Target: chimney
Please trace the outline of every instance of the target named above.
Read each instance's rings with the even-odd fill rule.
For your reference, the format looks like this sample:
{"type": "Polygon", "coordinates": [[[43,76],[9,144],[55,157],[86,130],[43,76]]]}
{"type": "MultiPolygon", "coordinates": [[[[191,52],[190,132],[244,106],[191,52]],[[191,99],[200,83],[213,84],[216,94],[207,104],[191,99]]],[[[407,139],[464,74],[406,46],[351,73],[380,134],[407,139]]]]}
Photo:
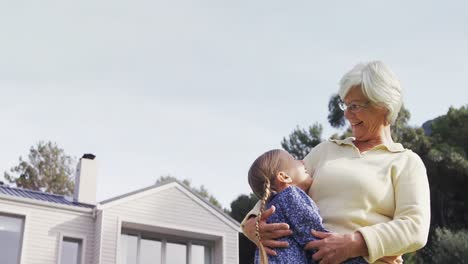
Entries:
{"type": "Polygon", "coordinates": [[[73,199],[76,202],[84,203],[89,204],[96,204],[96,200],[97,170],[97,164],[94,159],[96,155],[90,154],[84,154],[78,163],[76,172],[75,177],[75,185],[73,199]]]}

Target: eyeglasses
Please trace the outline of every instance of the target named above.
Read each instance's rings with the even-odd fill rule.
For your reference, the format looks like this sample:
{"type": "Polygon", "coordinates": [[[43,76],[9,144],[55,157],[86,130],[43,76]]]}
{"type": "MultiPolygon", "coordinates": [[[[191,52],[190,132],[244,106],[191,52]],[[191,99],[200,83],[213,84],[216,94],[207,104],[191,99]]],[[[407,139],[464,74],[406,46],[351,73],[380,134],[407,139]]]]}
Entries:
{"type": "Polygon", "coordinates": [[[340,109],[344,111],[349,110],[354,113],[361,111],[363,108],[367,108],[369,106],[370,102],[370,101],[360,104],[354,103],[346,104],[342,101],[341,100],[338,104],[340,108],[340,109]]]}

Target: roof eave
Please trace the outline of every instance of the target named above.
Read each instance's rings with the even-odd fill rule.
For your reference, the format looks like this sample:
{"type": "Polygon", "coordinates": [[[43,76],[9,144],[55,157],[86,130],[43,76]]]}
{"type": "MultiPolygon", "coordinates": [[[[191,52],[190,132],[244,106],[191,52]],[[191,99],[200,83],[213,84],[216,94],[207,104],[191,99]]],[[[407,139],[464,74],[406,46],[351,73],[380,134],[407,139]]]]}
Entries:
{"type": "Polygon", "coordinates": [[[70,205],[60,204],[51,202],[36,200],[28,198],[12,196],[10,195],[0,194],[0,200],[7,200],[21,203],[25,203],[33,205],[43,206],[47,207],[60,209],[77,212],[84,213],[88,213],[92,214],[94,209],[95,208],[89,208],[81,207],[70,205]]]}

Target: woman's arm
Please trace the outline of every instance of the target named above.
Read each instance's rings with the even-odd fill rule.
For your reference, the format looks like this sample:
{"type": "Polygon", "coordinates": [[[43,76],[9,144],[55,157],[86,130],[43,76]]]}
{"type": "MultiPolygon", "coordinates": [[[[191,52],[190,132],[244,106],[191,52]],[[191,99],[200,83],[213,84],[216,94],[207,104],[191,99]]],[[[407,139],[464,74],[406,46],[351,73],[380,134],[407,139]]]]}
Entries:
{"type": "Polygon", "coordinates": [[[325,245],[328,247],[324,247],[313,255],[313,259],[321,263],[342,263],[346,261],[346,263],[368,263],[363,259],[358,257],[367,255],[367,248],[364,239],[360,233],[344,235],[335,233],[331,233],[326,230],[323,225],[322,220],[317,207],[313,201],[305,193],[297,192],[291,192],[290,196],[286,202],[288,206],[284,211],[289,223],[291,223],[291,227],[294,231],[294,237],[299,244],[307,250],[314,249],[309,245],[325,245]]]}
{"type": "MultiPolygon", "coordinates": [[[[262,218],[259,225],[261,241],[268,255],[277,255],[273,248],[284,248],[289,246],[286,241],[278,241],[275,239],[291,235],[292,231],[289,229],[289,225],[285,223],[272,223],[270,224],[266,223],[266,219],[272,215],[275,211],[275,207],[271,207],[263,212],[262,218]]],[[[256,244],[258,243],[257,239],[255,235],[256,228],[255,227],[256,219],[256,215],[259,213],[260,203],[259,201],[254,208],[250,211],[244,219],[241,224],[241,228],[243,232],[252,242],[256,244]]]]}
{"type": "Polygon", "coordinates": [[[395,200],[395,211],[393,220],[385,223],[382,223],[357,229],[363,236],[368,247],[369,261],[372,262],[386,255],[399,255],[417,250],[421,248],[426,244],[430,225],[430,193],[425,166],[419,156],[415,153],[411,152],[406,165],[400,172],[394,175],[393,180],[395,200]]]}
{"type": "Polygon", "coordinates": [[[394,189],[395,199],[395,211],[393,220],[387,222],[361,228],[354,233],[345,235],[337,234],[322,234],[322,241],[312,241],[305,248],[315,248],[319,251],[313,257],[326,259],[325,263],[340,263],[337,252],[341,254],[342,246],[350,243],[352,249],[346,254],[350,255],[361,254],[368,257],[368,261],[372,263],[385,256],[396,256],[419,249],[425,245],[428,235],[430,220],[430,206],[429,187],[425,168],[423,163],[419,157],[411,152],[409,158],[402,170],[392,175],[392,181],[394,189]],[[365,248],[368,251],[364,253],[365,248]]]}
{"type": "Polygon", "coordinates": [[[363,257],[367,256],[368,249],[364,239],[361,234],[357,232],[350,234],[329,233],[321,232],[313,230],[311,233],[316,237],[322,239],[320,240],[312,241],[307,244],[305,248],[306,250],[317,249],[317,252],[313,255],[313,259],[320,262],[322,264],[337,264],[342,263],[348,259],[363,256],[363,257]]]}

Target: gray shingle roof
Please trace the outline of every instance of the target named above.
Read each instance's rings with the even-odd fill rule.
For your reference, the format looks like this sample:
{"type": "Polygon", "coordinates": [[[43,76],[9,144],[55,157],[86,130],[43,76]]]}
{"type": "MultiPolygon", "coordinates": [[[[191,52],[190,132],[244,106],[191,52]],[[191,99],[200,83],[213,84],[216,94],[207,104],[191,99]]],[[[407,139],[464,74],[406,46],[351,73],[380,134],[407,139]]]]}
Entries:
{"type": "Polygon", "coordinates": [[[94,208],[95,206],[93,205],[75,202],[71,199],[61,195],[52,194],[39,191],[35,191],[19,188],[15,188],[4,185],[0,185],[0,194],[12,196],[16,197],[29,198],[29,199],[43,201],[48,202],[65,205],[74,206],[85,208],[94,208]]]}

